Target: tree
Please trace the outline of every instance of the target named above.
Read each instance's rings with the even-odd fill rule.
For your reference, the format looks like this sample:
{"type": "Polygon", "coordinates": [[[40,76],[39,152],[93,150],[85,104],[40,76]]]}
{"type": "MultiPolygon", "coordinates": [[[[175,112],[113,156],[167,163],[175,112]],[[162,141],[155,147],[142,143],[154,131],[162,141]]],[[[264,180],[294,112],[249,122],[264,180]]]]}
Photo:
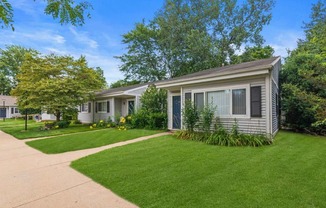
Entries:
{"type": "Polygon", "coordinates": [[[310,131],[313,123],[316,122],[323,121],[326,117],[326,46],[325,42],[326,26],[326,0],[323,1],[319,1],[312,7],[311,22],[305,24],[305,39],[298,42],[298,46],[295,50],[291,51],[289,57],[286,58],[284,66],[281,72],[282,90],[282,109],[285,113],[287,125],[296,130],[306,130],[310,131]]]}
{"type": "Polygon", "coordinates": [[[268,46],[261,47],[263,46],[254,46],[252,47],[246,46],[243,53],[240,55],[234,55],[231,60],[232,60],[232,64],[237,64],[239,63],[252,61],[269,58],[273,57],[274,52],[275,52],[273,48],[272,47],[268,45],[268,46]]]}
{"type": "Polygon", "coordinates": [[[268,24],[271,19],[271,9],[274,3],[274,0],[248,0],[242,3],[238,3],[234,0],[213,1],[209,0],[166,0],[164,6],[148,24],[144,22],[137,24],[134,29],[123,36],[123,41],[127,46],[127,53],[118,57],[122,63],[120,70],[125,74],[127,79],[139,80],[143,82],[159,80],[167,78],[179,76],[189,73],[213,67],[221,66],[230,63],[232,56],[237,49],[248,43],[259,45],[263,43],[263,39],[260,33],[264,25],[268,24]]]}
{"type": "Polygon", "coordinates": [[[9,45],[11,46],[6,46],[6,48],[4,49],[0,49],[0,81],[1,79],[0,86],[0,93],[5,95],[9,95],[10,91],[17,85],[17,81],[16,76],[25,58],[26,54],[29,54],[33,56],[35,56],[40,53],[39,52],[33,49],[23,48],[25,47],[14,45],[9,45]]]}
{"type": "Polygon", "coordinates": [[[12,92],[13,95],[18,97],[18,105],[23,108],[42,109],[43,111],[52,112],[55,114],[57,121],[59,121],[62,113],[68,110],[74,109],[81,104],[93,98],[95,91],[100,89],[104,86],[103,79],[95,69],[88,67],[85,57],[81,57],[76,60],[70,56],[57,56],[53,54],[45,56],[40,56],[34,57],[28,54],[17,77],[19,82],[16,88],[12,92]]]}
{"type": "MultiPolygon", "coordinates": [[[[59,19],[60,24],[65,24],[70,23],[75,26],[80,26],[84,24],[84,15],[86,14],[87,17],[90,18],[90,14],[88,10],[92,9],[92,5],[88,1],[83,1],[79,3],[75,3],[74,0],[46,0],[46,6],[43,12],[47,15],[51,15],[55,19],[59,19]]],[[[2,28],[10,26],[14,31],[14,12],[12,6],[9,2],[9,0],[0,0],[0,24],[2,28]]]]}
{"type": "Polygon", "coordinates": [[[133,85],[141,83],[140,82],[136,80],[126,81],[128,80],[122,79],[124,80],[119,80],[115,82],[113,82],[110,84],[110,88],[116,88],[128,86],[133,85]]]}

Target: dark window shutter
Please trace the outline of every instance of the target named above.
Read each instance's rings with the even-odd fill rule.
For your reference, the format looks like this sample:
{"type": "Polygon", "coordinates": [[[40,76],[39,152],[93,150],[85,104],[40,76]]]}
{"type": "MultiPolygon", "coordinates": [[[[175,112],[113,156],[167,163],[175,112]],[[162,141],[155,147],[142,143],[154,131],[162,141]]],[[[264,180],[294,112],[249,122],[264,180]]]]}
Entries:
{"type": "Polygon", "coordinates": [[[88,106],[88,113],[91,113],[91,103],[89,101],[88,106]]]}
{"type": "Polygon", "coordinates": [[[254,86],[256,87],[251,87],[251,117],[260,117],[262,116],[261,109],[261,86],[254,86]]]}
{"type": "Polygon", "coordinates": [[[107,113],[110,113],[110,101],[107,101],[107,113]]]}
{"type": "Polygon", "coordinates": [[[14,114],[14,108],[11,108],[11,114],[14,114]]]}
{"type": "Polygon", "coordinates": [[[99,112],[98,111],[98,104],[99,103],[95,102],[95,113],[99,112]]]}
{"type": "Polygon", "coordinates": [[[187,93],[185,93],[185,99],[186,101],[189,100],[191,101],[191,93],[189,92],[187,93]]]}

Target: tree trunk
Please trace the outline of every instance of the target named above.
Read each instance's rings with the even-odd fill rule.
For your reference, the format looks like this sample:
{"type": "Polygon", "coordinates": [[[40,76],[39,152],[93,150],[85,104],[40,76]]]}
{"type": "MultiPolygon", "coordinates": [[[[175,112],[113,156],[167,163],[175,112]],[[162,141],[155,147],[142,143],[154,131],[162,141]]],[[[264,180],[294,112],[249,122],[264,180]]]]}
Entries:
{"type": "Polygon", "coordinates": [[[61,112],[60,111],[56,111],[55,114],[57,123],[59,120],[60,122],[61,112]]]}

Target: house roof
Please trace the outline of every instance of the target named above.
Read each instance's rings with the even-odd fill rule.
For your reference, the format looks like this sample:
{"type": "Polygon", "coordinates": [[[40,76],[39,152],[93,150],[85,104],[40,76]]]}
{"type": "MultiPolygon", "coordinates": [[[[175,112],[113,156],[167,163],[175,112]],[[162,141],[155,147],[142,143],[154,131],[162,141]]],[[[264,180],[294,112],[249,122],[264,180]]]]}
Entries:
{"type": "Polygon", "coordinates": [[[170,79],[165,80],[157,83],[156,85],[160,87],[170,85],[170,84],[179,85],[186,81],[188,82],[197,80],[201,80],[216,77],[222,77],[226,75],[237,74],[240,78],[242,75],[242,73],[246,72],[250,72],[262,70],[270,70],[275,64],[277,62],[280,60],[280,57],[273,57],[271,58],[258,60],[256,61],[246,62],[239,64],[233,65],[229,65],[221,67],[213,68],[201,71],[186,75],[170,79]]]}
{"type": "Polygon", "coordinates": [[[16,97],[3,95],[0,95],[0,107],[4,105],[3,104],[6,106],[17,106],[16,101],[17,103],[17,101],[16,97]]]}
{"type": "Polygon", "coordinates": [[[143,83],[139,84],[133,85],[122,87],[109,89],[103,90],[99,92],[96,93],[97,96],[105,95],[109,95],[111,94],[113,95],[118,94],[122,94],[126,92],[127,91],[139,88],[145,86],[149,85],[151,83],[143,83]]]}

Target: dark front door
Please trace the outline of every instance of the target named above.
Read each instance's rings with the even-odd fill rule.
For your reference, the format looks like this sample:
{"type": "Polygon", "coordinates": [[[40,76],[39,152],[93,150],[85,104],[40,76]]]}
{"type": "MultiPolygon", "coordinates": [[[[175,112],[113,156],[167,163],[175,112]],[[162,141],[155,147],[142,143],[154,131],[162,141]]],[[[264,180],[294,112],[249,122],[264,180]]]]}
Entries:
{"type": "Polygon", "coordinates": [[[0,108],[0,118],[6,118],[6,108],[0,108]]]}
{"type": "Polygon", "coordinates": [[[181,127],[181,103],[180,96],[173,96],[173,107],[172,105],[173,111],[173,129],[180,129],[181,127]]]}

